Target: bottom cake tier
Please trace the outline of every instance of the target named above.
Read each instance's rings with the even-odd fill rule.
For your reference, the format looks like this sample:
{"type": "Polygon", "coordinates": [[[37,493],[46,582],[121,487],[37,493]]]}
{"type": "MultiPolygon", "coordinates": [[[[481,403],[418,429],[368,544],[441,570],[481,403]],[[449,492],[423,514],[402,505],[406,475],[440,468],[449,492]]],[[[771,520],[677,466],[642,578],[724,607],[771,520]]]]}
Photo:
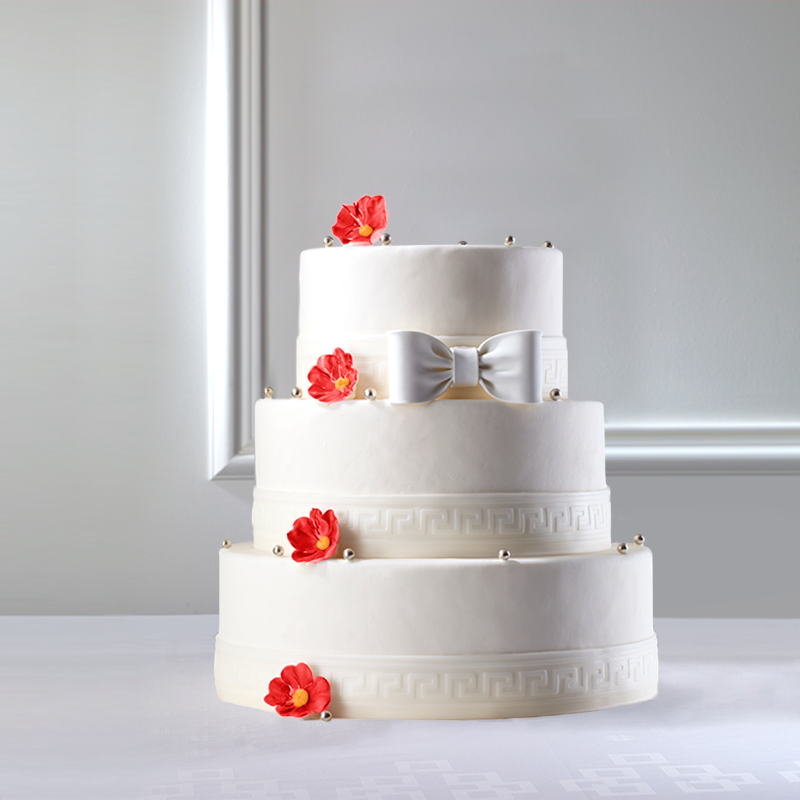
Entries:
{"type": "Polygon", "coordinates": [[[517,559],[460,559],[336,560],[304,565],[253,548],[251,544],[239,544],[220,551],[220,628],[216,643],[215,682],[220,700],[272,711],[264,702],[270,680],[288,665],[303,662],[330,681],[332,715],[351,718],[446,719],[523,717],[593,710],[651,699],[657,693],[657,647],[652,625],[652,558],[647,547],[631,545],[624,555],[615,546],[599,553],[517,559]]]}

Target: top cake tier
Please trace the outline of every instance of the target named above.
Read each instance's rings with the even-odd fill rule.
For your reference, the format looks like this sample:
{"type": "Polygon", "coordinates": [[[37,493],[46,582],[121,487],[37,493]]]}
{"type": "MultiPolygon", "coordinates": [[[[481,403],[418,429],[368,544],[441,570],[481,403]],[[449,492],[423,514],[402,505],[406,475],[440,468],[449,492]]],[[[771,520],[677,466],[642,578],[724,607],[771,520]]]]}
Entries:
{"type": "MultiPolygon", "coordinates": [[[[306,390],[308,372],[319,356],[340,347],[352,354],[360,376],[358,397],[370,386],[382,397],[388,392],[386,332],[392,330],[415,330],[433,334],[450,346],[463,345],[476,346],[489,337],[502,332],[525,329],[541,330],[544,385],[546,392],[557,386],[566,393],[567,352],[562,333],[562,296],[563,281],[562,252],[552,247],[485,246],[479,245],[389,246],[321,248],[302,252],[300,262],[299,336],[297,346],[297,384],[306,390]]],[[[451,389],[445,397],[485,397],[480,390],[451,389]]]]}

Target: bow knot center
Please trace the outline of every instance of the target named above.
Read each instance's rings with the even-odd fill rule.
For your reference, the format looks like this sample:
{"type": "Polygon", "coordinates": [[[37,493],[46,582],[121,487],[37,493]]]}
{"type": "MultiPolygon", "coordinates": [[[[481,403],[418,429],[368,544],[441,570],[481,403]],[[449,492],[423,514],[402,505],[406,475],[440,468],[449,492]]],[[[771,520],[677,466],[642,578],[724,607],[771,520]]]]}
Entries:
{"type": "Polygon", "coordinates": [[[457,387],[470,387],[479,385],[479,353],[478,348],[472,347],[458,346],[451,349],[453,356],[453,385],[457,387]]]}

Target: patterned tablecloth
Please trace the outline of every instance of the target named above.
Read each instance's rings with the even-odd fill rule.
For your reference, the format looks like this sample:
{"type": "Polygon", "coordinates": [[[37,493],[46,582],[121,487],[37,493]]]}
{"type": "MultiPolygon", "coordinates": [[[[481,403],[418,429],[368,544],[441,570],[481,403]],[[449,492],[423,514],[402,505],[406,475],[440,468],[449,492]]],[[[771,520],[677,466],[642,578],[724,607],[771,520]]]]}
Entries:
{"type": "Polygon", "coordinates": [[[660,694],[649,703],[593,713],[544,718],[469,722],[425,722],[289,719],[217,702],[213,684],[213,643],[217,617],[11,618],[0,618],[2,680],[0,690],[0,800],[31,798],[97,800],[186,797],[267,800],[525,800],[529,798],[680,797],[702,792],[705,797],[800,798],[800,620],[657,620],[660,648],[660,694]]]}

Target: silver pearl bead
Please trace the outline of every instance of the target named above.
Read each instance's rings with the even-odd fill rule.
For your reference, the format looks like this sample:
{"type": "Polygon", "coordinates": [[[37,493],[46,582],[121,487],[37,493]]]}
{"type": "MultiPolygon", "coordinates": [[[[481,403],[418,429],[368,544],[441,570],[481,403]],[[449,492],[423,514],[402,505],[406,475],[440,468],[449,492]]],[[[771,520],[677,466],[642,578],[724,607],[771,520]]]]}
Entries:
{"type": "Polygon", "coordinates": [[[506,550],[500,550],[498,554],[498,558],[503,561],[507,561],[511,558],[511,554],[510,551],[506,550]]]}
{"type": "Polygon", "coordinates": [[[457,243],[457,244],[461,246],[463,246],[467,245],[467,242],[463,240],[462,240],[457,243]]]}
{"type": "Polygon", "coordinates": [[[640,546],[644,544],[645,538],[643,535],[639,534],[634,537],[634,540],[635,544],[640,545],[640,546]]]}
{"type": "Polygon", "coordinates": [[[342,555],[344,560],[350,561],[355,558],[355,553],[353,549],[348,548],[343,551],[342,555]]]}
{"type": "Polygon", "coordinates": [[[619,553],[624,555],[628,552],[629,548],[627,543],[622,543],[618,545],[617,549],[619,553]]]}
{"type": "Polygon", "coordinates": [[[553,244],[549,241],[545,241],[543,245],[544,248],[548,248],[552,249],[553,248],[553,244]]]}
{"type": "Polygon", "coordinates": [[[373,388],[367,388],[364,393],[365,400],[372,401],[377,398],[377,391],[373,388]]]}
{"type": "Polygon", "coordinates": [[[276,544],[272,549],[273,554],[278,557],[282,557],[284,554],[284,549],[280,544],[276,544]]]}
{"type": "Polygon", "coordinates": [[[265,398],[270,398],[270,400],[273,396],[274,391],[272,387],[265,387],[264,392],[265,398]]]}
{"type": "Polygon", "coordinates": [[[330,247],[332,246],[334,241],[332,237],[330,236],[325,236],[323,239],[323,243],[325,247],[330,247]]]}
{"type": "Polygon", "coordinates": [[[303,390],[299,387],[295,386],[291,391],[291,394],[292,398],[297,399],[301,398],[303,395],[303,390]]]}
{"type": "Polygon", "coordinates": [[[392,239],[390,235],[387,233],[385,233],[380,236],[380,240],[381,244],[385,246],[391,244],[392,239]]]}
{"type": "Polygon", "coordinates": [[[561,391],[557,386],[550,391],[550,399],[554,401],[558,401],[562,399],[562,395],[561,391]]]}
{"type": "Polygon", "coordinates": [[[327,722],[331,720],[333,716],[332,713],[328,710],[326,710],[322,712],[320,716],[321,720],[327,722]]]}
{"type": "Polygon", "coordinates": [[[504,241],[505,246],[510,246],[514,245],[515,241],[515,238],[509,234],[504,241]]]}
{"type": "Polygon", "coordinates": [[[222,543],[222,548],[227,549],[229,549],[232,545],[230,541],[226,539],[222,543]]]}

